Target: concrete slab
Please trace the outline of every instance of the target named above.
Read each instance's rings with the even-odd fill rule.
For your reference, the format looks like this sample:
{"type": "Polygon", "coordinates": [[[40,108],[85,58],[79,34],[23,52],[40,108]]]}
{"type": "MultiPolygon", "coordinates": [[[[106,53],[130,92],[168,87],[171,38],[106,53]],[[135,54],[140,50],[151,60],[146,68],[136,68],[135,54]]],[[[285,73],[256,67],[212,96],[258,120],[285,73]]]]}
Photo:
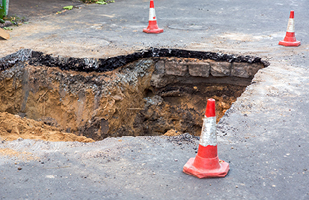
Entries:
{"type": "Polygon", "coordinates": [[[1,46],[0,53],[1,57],[17,51],[22,47],[57,55],[101,58],[123,54],[150,47],[166,47],[252,55],[256,55],[268,59],[271,65],[256,74],[251,84],[220,121],[218,125],[219,143],[219,158],[230,163],[231,170],[226,178],[201,180],[182,173],[182,167],[190,157],[194,157],[198,140],[181,136],[175,138],[153,137],[134,137],[112,138],[90,144],[76,143],[56,143],[26,140],[7,142],[3,141],[0,145],[0,149],[14,150],[11,156],[1,156],[0,165],[0,198],[5,199],[201,199],[209,198],[222,199],[309,199],[308,184],[309,148],[308,129],[308,59],[308,24],[307,15],[308,5],[305,0],[293,1],[284,0],[270,1],[245,1],[241,0],[231,1],[220,0],[211,2],[200,0],[190,2],[182,0],[177,1],[156,0],[155,5],[159,27],[164,28],[164,33],[157,35],[148,35],[141,31],[147,26],[149,1],[131,0],[133,1],[116,0],[116,2],[105,6],[89,5],[59,14],[51,14],[37,18],[31,18],[30,22],[14,29],[11,33],[12,40],[0,41],[1,46]],[[289,48],[278,46],[278,42],[284,37],[290,10],[295,10],[296,36],[302,43],[301,47],[289,48]]]}

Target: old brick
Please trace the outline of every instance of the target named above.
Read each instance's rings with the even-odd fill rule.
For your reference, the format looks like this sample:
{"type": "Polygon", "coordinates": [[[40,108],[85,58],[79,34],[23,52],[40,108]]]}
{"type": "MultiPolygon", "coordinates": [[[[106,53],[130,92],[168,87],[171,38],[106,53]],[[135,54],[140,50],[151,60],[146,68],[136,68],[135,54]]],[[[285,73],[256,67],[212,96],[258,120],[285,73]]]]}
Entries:
{"type": "Polygon", "coordinates": [[[154,74],[153,74],[151,78],[151,83],[150,81],[151,86],[158,88],[161,88],[167,86],[169,84],[178,82],[178,81],[176,77],[164,77],[164,75],[154,74]]]}
{"type": "Polygon", "coordinates": [[[193,76],[208,77],[209,75],[210,68],[210,64],[205,62],[201,62],[199,63],[188,63],[189,73],[192,77],[193,76]]]}
{"type": "Polygon", "coordinates": [[[263,65],[261,64],[253,63],[255,64],[245,63],[233,63],[232,69],[231,71],[231,75],[236,77],[247,78],[251,77],[255,75],[259,69],[263,68],[263,65]]]}
{"type": "Polygon", "coordinates": [[[232,69],[231,72],[231,76],[245,78],[249,78],[249,75],[247,71],[248,67],[248,63],[233,63],[232,69]]]}
{"type": "Polygon", "coordinates": [[[165,64],[164,60],[158,60],[160,61],[156,62],[155,67],[155,73],[158,74],[164,74],[165,70],[165,64]]]}
{"type": "Polygon", "coordinates": [[[166,85],[162,85],[163,80],[162,76],[164,75],[157,74],[153,74],[151,78],[151,86],[157,87],[158,88],[163,87],[166,85]]]}
{"type": "Polygon", "coordinates": [[[250,64],[248,70],[249,77],[250,76],[254,76],[258,71],[260,69],[264,68],[264,65],[260,63],[253,63],[255,64],[250,64]]]}
{"type": "Polygon", "coordinates": [[[223,76],[230,76],[230,73],[231,63],[225,62],[213,62],[212,61],[211,66],[210,72],[212,76],[222,77],[223,76]]]}
{"type": "Polygon", "coordinates": [[[172,60],[170,61],[166,61],[165,64],[165,72],[167,75],[184,76],[186,74],[187,70],[187,64],[183,62],[177,62],[172,60]]]}

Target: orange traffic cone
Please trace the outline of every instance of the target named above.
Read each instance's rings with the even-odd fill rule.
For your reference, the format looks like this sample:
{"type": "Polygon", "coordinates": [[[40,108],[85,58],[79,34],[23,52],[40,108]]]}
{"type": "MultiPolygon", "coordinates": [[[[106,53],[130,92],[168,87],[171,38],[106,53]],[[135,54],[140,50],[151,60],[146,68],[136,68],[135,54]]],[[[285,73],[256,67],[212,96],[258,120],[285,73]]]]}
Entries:
{"type": "Polygon", "coordinates": [[[295,33],[294,16],[294,11],[290,11],[290,15],[287,28],[286,35],[284,39],[284,40],[279,42],[279,45],[288,46],[298,46],[302,43],[301,42],[296,40],[295,33]]]}
{"type": "Polygon", "coordinates": [[[217,153],[217,143],[216,124],[215,103],[215,99],[208,99],[205,115],[203,122],[202,132],[200,138],[198,152],[195,158],[190,158],[188,162],[184,165],[183,170],[184,173],[195,176],[199,178],[225,177],[229,170],[229,164],[219,159],[217,153]]]}
{"type": "Polygon", "coordinates": [[[160,29],[157,24],[156,16],[155,11],[154,4],[153,0],[150,0],[149,18],[149,24],[147,28],[143,29],[143,32],[147,33],[151,33],[155,34],[162,33],[163,31],[163,29],[160,29]]]}

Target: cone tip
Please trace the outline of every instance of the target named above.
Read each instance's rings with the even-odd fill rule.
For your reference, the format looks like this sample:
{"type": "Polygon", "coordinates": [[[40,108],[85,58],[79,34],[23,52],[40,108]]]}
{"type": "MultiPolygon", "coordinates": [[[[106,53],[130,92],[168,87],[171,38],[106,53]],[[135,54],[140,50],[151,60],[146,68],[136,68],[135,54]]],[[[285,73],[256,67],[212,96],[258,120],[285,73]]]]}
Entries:
{"type": "Polygon", "coordinates": [[[154,1],[152,0],[150,0],[150,8],[154,8],[154,1]]]}
{"type": "Polygon", "coordinates": [[[216,116],[215,109],[215,99],[208,99],[207,102],[206,111],[205,113],[206,117],[214,117],[216,116]]]}
{"type": "Polygon", "coordinates": [[[294,18],[294,10],[291,10],[290,13],[290,17],[288,18],[294,18]]]}

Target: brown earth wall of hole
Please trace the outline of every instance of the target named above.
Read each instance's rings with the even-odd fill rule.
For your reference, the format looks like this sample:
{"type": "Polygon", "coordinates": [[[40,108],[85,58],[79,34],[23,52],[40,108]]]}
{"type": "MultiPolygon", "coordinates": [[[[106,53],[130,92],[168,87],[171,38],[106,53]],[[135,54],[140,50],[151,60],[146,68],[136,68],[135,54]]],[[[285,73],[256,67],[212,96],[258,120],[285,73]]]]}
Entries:
{"type": "MultiPolygon", "coordinates": [[[[145,88],[148,88],[150,84],[150,77],[153,70],[153,60],[142,61],[145,69],[141,71],[142,75],[138,74],[139,72],[132,72],[130,79],[126,79],[126,74],[130,73],[130,69],[134,69],[134,66],[127,65],[124,73],[121,68],[112,72],[100,73],[88,73],[68,71],[62,71],[56,68],[50,68],[42,66],[38,66],[34,67],[30,65],[20,63],[9,69],[2,72],[0,82],[1,99],[0,112],[6,112],[43,122],[48,125],[53,126],[64,132],[74,133],[75,135],[84,136],[98,140],[102,139],[109,136],[122,136],[116,131],[123,126],[129,126],[133,124],[136,114],[140,110],[130,110],[128,113],[128,108],[132,108],[141,107],[144,103],[143,99],[145,88]]],[[[124,135],[134,135],[132,131],[124,135]]]]}
{"type": "MultiPolygon", "coordinates": [[[[218,121],[223,116],[225,112],[245,89],[246,85],[250,84],[251,78],[227,77],[182,77],[171,75],[164,75],[163,79],[170,79],[163,87],[156,87],[152,82],[153,76],[157,74],[156,64],[158,60],[150,59],[141,59],[110,72],[99,73],[95,72],[90,73],[69,71],[63,71],[57,68],[41,66],[32,66],[26,63],[17,63],[13,67],[1,72],[0,79],[0,112],[5,112],[20,116],[26,120],[32,119],[53,127],[63,134],[67,133],[99,140],[112,136],[161,135],[172,129],[176,130],[179,134],[186,132],[196,135],[200,134],[207,98],[213,98],[217,100],[216,107],[218,121]],[[236,82],[242,84],[230,84],[236,82]]],[[[0,136],[2,140],[10,134],[9,130],[0,129],[0,136]]],[[[12,139],[24,136],[21,131],[15,131],[12,139]]]]}

